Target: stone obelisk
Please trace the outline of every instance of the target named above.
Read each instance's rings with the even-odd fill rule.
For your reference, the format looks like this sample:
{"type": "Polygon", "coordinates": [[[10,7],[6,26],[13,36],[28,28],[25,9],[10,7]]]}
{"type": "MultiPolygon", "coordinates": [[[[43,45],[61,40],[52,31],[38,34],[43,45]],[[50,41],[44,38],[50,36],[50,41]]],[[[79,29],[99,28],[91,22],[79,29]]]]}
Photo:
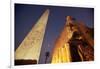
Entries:
{"type": "Polygon", "coordinates": [[[44,36],[47,23],[49,14],[49,9],[47,9],[40,18],[30,31],[19,46],[16,50],[15,53],[15,60],[22,60],[20,59],[25,60],[36,60],[37,62],[38,63],[41,50],[43,40],[44,36]]]}

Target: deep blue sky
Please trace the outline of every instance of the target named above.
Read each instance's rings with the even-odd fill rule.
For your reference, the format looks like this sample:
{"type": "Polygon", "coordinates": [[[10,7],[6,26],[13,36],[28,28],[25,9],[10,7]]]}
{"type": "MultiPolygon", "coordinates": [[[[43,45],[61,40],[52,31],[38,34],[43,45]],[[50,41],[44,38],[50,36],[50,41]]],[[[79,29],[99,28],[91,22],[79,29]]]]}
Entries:
{"type": "MultiPolygon", "coordinates": [[[[78,8],[74,7],[67,7],[51,6],[36,5],[30,4],[32,5],[24,4],[15,4],[15,50],[23,40],[24,38],[28,33],[31,29],[32,27],[37,21],[46,9],[49,9],[50,11],[50,13],[47,26],[46,29],[46,30],[43,43],[41,52],[40,61],[39,63],[44,63],[45,59],[45,52],[48,51],[49,51],[51,55],[52,51],[52,50],[54,46],[54,43],[60,33],[64,26],[66,20],[66,16],[70,16],[69,15],[74,17],[75,18],[80,21],[82,21],[89,27],[94,27],[94,9],[92,8],[84,8],[76,7],[78,8]]],[[[49,56],[48,62],[50,62],[50,58],[49,56]]]]}

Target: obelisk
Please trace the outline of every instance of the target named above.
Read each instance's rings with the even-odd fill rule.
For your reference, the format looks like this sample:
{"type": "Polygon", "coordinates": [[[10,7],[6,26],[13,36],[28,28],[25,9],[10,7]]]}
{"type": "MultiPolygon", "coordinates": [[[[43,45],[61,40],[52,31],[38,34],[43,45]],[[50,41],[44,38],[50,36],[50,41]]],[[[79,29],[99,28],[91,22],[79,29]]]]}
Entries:
{"type": "Polygon", "coordinates": [[[36,60],[37,62],[38,63],[41,50],[43,40],[45,32],[48,19],[49,14],[49,10],[47,9],[40,18],[30,31],[19,46],[16,50],[15,55],[15,60],[22,60],[20,59],[25,60],[36,60]]]}

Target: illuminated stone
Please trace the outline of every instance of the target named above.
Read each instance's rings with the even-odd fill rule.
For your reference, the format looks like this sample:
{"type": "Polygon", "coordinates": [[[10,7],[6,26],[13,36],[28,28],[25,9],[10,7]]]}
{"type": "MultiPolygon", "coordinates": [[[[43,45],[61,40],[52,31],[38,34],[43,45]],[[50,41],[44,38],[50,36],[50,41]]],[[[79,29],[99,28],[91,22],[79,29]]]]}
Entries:
{"type": "Polygon", "coordinates": [[[89,32],[86,31],[90,29],[89,27],[88,29],[88,27],[84,25],[84,23],[76,21],[75,19],[70,16],[67,16],[66,21],[66,22],[63,29],[60,34],[55,43],[52,55],[52,58],[51,63],[62,63],[69,62],[84,61],[89,61],[94,60],[94,52],[93,47],[94,49],[93,45],[94,47],[94,41],[91,37],[89,32]],[[75,32],[79,33],[75,36],[77,36],[78,37],[73,36],[75,37],[72,36],[76,33],[75,32]],[[88,45],[83,45],[84,43],[85,41],[87,44],[88,45]],[[78,35],[79,34],[79,37],[78,35]]]}
{"type": "Polygon", "coordinates": [[[57,61],[59,60],[63,63],[72,61],[71,60],[70,56],[71,58],[70,54],[69,45],[67,44],[70,39],[71,39],[73,32],[72,30],[71,32],[71,29],[69,25],[71,21],[71,17],[68,16],[66,24],[64,27],[64,29],[62,31],[55,44],[55,45],[52,55],[53,53],[51,63],[60,63],[57,61]],[[55,59],[53,58],[58,55],[55,53],[60,52],[62,53],[59,53],[59,57],[61,58],[57,59],[59,58],[55,59]],[[56,49],[60,48],[60,50],[59,51],[56,49]],[[56,62],[55,61],[56,59],[56,62]]]}

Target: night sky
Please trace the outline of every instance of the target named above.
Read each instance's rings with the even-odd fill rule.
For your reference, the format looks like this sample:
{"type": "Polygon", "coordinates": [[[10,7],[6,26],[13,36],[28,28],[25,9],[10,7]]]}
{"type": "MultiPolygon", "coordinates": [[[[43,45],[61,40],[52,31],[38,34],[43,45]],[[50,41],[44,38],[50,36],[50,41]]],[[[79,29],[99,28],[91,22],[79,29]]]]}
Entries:
{"type": "MultiPolygon", "coordinates": [[[[76,18],[76,20],[82,21],[89,27],[94,27],[94,9],[92,8],[84,8],[76,7],[78,8],[74,7],[67,7],[61,6],[63,7],[57,6],[45,6],[41,5],[27,4],[15,4],[15,51],[16,49],[20,44],[28,33],[32,28],[37,21],[47,8],[48,9],[50,10],[50,13],[47,25],[45,34],[42,47],[41,52],[39,64],[40,62],[41,64],[45,62],[45,52],[49,51],[51,56],[52,52],[54,46],[54,43],[57,38],[62,30],[65,24],[66,18],[66,16],[74,16],[72,17],[76,18]]],[[[52,56],[49,57],[47,62],[49,63],[50,61],[50,57],[52,56]]]]}

